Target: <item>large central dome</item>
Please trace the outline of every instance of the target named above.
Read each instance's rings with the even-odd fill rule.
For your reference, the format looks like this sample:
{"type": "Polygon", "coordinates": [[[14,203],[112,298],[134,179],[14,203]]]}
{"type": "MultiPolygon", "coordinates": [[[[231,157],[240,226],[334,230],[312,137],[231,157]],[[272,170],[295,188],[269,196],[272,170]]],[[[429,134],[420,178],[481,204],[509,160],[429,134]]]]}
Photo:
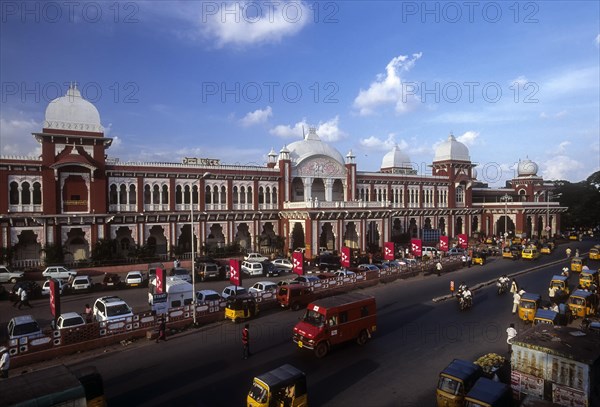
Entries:
{"type": "Polygon", "coordinates": [[[467,147],[462,143],[456,140],[456,138],[451,134],[446,141],[442,142],[435,151],[434,162],[439,161],[444,161],[448,160],[457,161],[470,161],[469,151],[467,147]]]}
{"type": "Polygon", "coordinates": [[[55,99],[50,102],[45,113],[45,117],[44,128],[53,129],[102,133],[104,130],[100,122],[99,112],[93,104],[82,98],[81,94],[75,85],[71,85],[68,90],[66,95],[55,99]]]}
{"type": "Polygon", "coordinates": [[[341,153],[320,139],[316,132],[316,128],[310,128],[308,133],[303,140],[296,141],[287,146],[290,156],[291,161],[296,165],[297,165],[306,159],[315,156],[325,156],[333,159],[343,165],[344,163],[344,159],[341,153]]]}

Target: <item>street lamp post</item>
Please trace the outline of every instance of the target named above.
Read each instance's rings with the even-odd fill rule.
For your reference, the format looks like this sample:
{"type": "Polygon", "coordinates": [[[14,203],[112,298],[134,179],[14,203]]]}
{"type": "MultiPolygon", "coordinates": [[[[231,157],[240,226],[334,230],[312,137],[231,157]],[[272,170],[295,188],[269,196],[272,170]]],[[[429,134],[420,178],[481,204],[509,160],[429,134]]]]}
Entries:
{"type": "Polygon", "coordinates": [[[505,219],[504,224],[504,243],[506,246],[506,241],[508,236],[508,232],[507,211],[507,206],[508,202],[512,202],[513,198],[507,193],[500,198],[500,201],[505,203],[504,216],[505,219]]]}
{"type": "MultiPolygon", "coordinates": [[[[196,312],[196,303],[195,276],[196,276],[195,269],[195,254],[194,223],[194,219],[193,204],[194,206],[193,197],[193,188],[190,192],[190,216],[191,238],[191,271],[192,275],[193,297],[192,302],[193,311],[192,313],[193,317],[193,321],[194,327],[197,323],[196,312]]],[[[210,177],[212,173],[206,172],[200,177],[203,179],[210,177]]]]}

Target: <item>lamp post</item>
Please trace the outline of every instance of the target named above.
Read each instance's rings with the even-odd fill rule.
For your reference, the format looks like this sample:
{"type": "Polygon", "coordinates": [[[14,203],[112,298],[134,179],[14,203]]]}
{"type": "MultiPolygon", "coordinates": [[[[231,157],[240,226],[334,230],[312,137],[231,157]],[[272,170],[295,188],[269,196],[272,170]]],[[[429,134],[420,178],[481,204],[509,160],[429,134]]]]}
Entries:
{"type": "Polygon", "coordinates": [[[507,215],[507,206],[508,202],[512,202],[513,200],[512,196],[508,195],[508,193],[505,193],[500,199],[500,201],[505,203],[504,216],[505,220],[504,229],[504,242],[506,246],[506,242],[508,235],[508,231],[507,226],[508,228],[507,215]]]}
{"type": "MultiPolygon", "coordinates": [[[[196,299],[195,280],[195,254],[194,223],[194,219],[193,204],[194,206],[193,197],[193,188],[190,192],[190,216],[191,238],[191,272],[192,276],[193,296],[192,302],[193,310],[193,321],[194,327],[197,323],[196,312],[196,299]]],[[[200,179],[209,178],[212,174],[208,172],[205,172],[200,179]]]]}

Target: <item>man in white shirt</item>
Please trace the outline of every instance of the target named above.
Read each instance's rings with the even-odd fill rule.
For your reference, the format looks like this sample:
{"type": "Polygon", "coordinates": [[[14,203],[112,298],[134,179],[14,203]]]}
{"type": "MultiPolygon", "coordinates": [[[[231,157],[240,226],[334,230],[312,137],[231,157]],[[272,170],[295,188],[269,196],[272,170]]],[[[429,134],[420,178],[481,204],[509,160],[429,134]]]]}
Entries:
{"type": "Polygon", "coordinates": [[[508,349],[509,355],[512,351],[512,343],[517,334],[517,332],[515,328],[514,323],[511,323],[509,327],[509,328],[506,329],[507,335],[507,339],[508,349]]]}
{"type": "Polygon", "coordinates": [[[3,346],[1,347],[0,348],[0,378],[8,378],[8,372],[10,365],[10,356],[7,348],[3,346]]]}

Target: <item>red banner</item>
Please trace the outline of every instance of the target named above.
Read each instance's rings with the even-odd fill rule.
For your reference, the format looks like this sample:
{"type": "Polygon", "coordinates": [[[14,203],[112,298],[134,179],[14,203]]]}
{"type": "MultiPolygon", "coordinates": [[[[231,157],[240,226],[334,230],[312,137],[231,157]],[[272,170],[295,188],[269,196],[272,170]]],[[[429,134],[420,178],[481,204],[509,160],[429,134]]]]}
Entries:
{"type": "Polygon", "coordinates": [[[157,294],[161,294],[166,292],[166,286],[165,288],[166,278],[166,272],[165,270],[161,268],[157,268],[156,271],[156,285],[155,293],[157,294]]]}
{"type": "Polygon", "coordinates": [[[304,257],[302,252],[294,252],[292,256],[293,267],[292,271],[297,274],[299,275],[303,275],[304,273],[304,257]]]}
{"type": "Polygon", "coordinates": [[[422,241],[419,239],[411,239],[411,251],[413,255],[418,257],[422,256],[422,241]]]}
{"type": "Polygon", "coordinates": [[[55,318],[55,319],[59,317],[61,313],[60,298],[60,286],[59,282],[55,279],[51,279],[49,289],[50,287],[50,307],[51,313],[55,318]]]}
{"type": "Polygon", "coordinates": [[[235,286],[241,286],[242,282],[242,278],[241,273],[239,260],[235,259],[230,259],[229,265],[230,267],[230,283],[235,286]]]}
{"type": "Polygon", "coordinates": [[[394,260],[394,254],[395,250],[393,242],[384,242],[384,252],[383,254],[384,260],[394,260]]]}
{"type": "Polygon", "coordinates": [[[449,240],[448,236],[440,236],[439,245],[439,247],[440,251],[447,252],[449,249],[449,240]]]}
{"type": "Polygon", "coordinates": [[[458,234],[458,247],[461,248],[466,249],[468,246],[468,238],[466,234],[458,234]]]}
{"type": "Polygon", "coordinates": [[[341,266],[347,268],[351,267],[350,266],[350,262],[351,252],[349,247],[348,247],[343,246],[341,252],[341,266]]]}

